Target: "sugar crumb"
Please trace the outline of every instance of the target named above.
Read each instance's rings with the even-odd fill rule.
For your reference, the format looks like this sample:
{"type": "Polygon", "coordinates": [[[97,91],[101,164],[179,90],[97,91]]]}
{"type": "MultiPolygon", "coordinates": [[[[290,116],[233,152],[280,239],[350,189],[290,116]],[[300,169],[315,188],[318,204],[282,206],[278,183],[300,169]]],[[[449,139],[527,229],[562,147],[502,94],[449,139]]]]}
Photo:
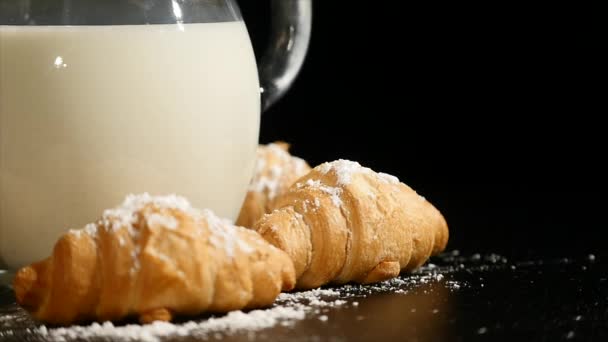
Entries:
{"type": "Polygon", "coordinates": [[[400,183],[399,179],[396,177],[387,173],[379,172],[378,174],[378,178],[384,182],[390,184],[396,184],[400,183]]]}

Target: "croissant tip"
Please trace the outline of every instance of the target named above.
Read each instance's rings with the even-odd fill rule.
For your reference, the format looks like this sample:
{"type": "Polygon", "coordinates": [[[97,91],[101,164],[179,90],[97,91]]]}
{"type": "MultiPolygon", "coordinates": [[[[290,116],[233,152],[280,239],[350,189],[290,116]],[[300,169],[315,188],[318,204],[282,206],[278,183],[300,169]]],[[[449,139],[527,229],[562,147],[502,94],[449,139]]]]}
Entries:
{"type": "Polygon", "coordinates": [[[294,279],[290,279],[283,282],[281,290],[281,292],[288,292],[294,289],[296,284],[295,279],[294,277],[294,279]]]}
{"type": "Polygon", "coordinates": [[[33,289],[38,279],[38,272],[31,266],[27,266],[20,269],[16,274],[13,283],[13,287],[16,299],[19,304],[25,307],[34,306],[37,303],[32,303],[33,301],[31,295],[33,289]]]}
{"type": "Polygon", "coordinates": [[[149,324],[155,322],[155,321],[168,322],[172,321],[173,317],[172,312],[165,308],[159,308],[155,309],[149,310],[143,313],[139,316],[139,320],[141,324],[149,324]]]}

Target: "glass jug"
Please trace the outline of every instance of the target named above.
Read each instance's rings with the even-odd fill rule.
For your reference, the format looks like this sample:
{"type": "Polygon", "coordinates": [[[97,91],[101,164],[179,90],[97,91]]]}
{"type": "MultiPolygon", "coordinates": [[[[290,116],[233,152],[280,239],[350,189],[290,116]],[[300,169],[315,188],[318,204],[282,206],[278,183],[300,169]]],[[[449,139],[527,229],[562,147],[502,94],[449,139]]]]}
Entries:
{"type": "Polygon", "coordinates": [[[307,50],[311,25],[311,0],[273,0],[272,5],[272,40],[258,70],[248,33],[234,0],[1,0],[0,5],[0,267],[17,268],[48,256],[58,236],[65,231],[94,221],[104,209],[117,206],[128,193],[178,194],[188,198],[196,208],[210,208],[221,216],[234,219],[238,213],[252,173],[259,132],[260,111],[267,108],[285,92],[299,71],[307,50]]]}

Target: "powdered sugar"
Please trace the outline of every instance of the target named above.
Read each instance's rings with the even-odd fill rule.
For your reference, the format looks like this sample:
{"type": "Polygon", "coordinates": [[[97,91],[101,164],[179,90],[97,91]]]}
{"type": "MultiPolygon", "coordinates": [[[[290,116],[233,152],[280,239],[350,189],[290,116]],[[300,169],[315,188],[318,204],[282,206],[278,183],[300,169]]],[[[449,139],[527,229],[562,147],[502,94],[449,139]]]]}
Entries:
{"type": "MultiPolygon", "coordinates": [[[[105,210],[101,218],[96,224],[92,223],[88,224],[81,230],[70,230],[70,234],[80,237],[84,233],[96,237],[99,228],[115,232],[126,229],[133,245],[131,252],[132,265],[130,271],[131,276],[135,276],[141,267],[139,257],[142,246],[139,245],[140,231],[135,225],[138,213],[147,206],[153,206],[160,210],[165,209],[179,210],[197,219],[206,219],[211,233],[209,238],[211,243],[218,248],[222,248],[229,257],[234,257],[235,247],[246,253],[251,253],[254,249],[240,238],[237,230],[243,228],[237,228],[229,221],[218,217],[211,211],[207,209],[201,211],[194,209],[186,199],[178,195],[154,196],[145,193],[140,195],[128,195],[121,205],[112,209],[105,210]]],[[[179,228],[179,222],[175,217],[169,214],[157,212],[153,212],[144,216],[147,225],[152,228],[158,227],[170,230],[175,230],[179,228]]],[[[119,246],[126,246],[126,239],[122,236],[118,236],[119,246]]]]}
{"type": "Polygon", "coordinates": [[[341,159],[338,160],[324,163],[315,168],[324,175],[332,171],[336,176],[336,184],[339,186],[346,186],[352,183],[352,175],[361,174],[376,175],[377,179],[385,183],[392,184],[398,184],[400,180],[396,177],[385,173],[375,173],[372,169],[362,166],[357,162],[341,159]]]}
{"type": "Polygon", "coordinates": [[[111,322],[95,323],[88,326],[76,326],[65,328],[48,329],[44,326],[39,327],[36,332],[40,335],[47,336],[56,341],[83,340],[95,338],[102,338],[117,341],[136,341],[155,342],[160,341],[162,337],[175,336],[187,336],[204,337],[212,335],[218,337],[225,335],[230,335],[243,330],[256,331],[274,326],[280,323],[291,323],[305,318],[306,312],[298,308],[277,306],[266,310],[256,310],[245,313],[241,311],[233,311],[222,317],[216,318],[210,318],[206,321],[198,322],[191,321],[183,324],[175,324],[157,321],[147,325],[132,324],[123,326],[115,326],[111,322]]]}
{"type": "Polygon", "coordinates": [[[90,223],[85,225],[82,229],[71,229],[67,232],[79,238],[80,238],[82,233],[87,234],[92,237],[95,237],[97,234],[97,228],[96,224],[92,223],[90,223]]]}
{"type": "Polygon", "coordinates": [[[15,315],[6,315],[4,316],[0,316],[0,323],[4,322],[5,321],[10,321],[15,319],[19,316],[15,315]]]}
{"type": "Polygon", "coordinates": [[[340,292],[332,290],[315,289],[315,290],[280,295],[275,306],[264,310],[255,310],[248,312],[234,311],[220,317],[213,317],[199,322],[191,321],[180,324],[175,324],[164,322],[156,322],[146,325],[131,324],[122,326],[115,326],[112,322],[96,323],[86,326],[75,326],[64,328],[48,328],[43,325],[33,330],[33,333],[58,341],[86,340],[100,338],[115,341],[134,341],[157,342],[166,337],[188,336],[205,338],[211,336],[218,338],[245,331],[253,332],[279,325],[290,326],[312,314],[317,313],[319,308],[334,308],[346,305],[348,301],[339,299],[340,292]]]}
{"type": "Polygon", "coordinates": [[[320,202],[318,198],[315,198],[314,201],[308,200],[310,199],[305,199],[302,203],[302,205],[304,212],[308,212],[310,211],[315,212],[318,210],[320,206],[320,202]]]}
{"type": "Polygon", "coordinates": [[[275,157],[284,161],[287,161],[291,157],[289,153],[287,152],[285,148],[283,148],[281,144],[274,143],[270,143],[266,145],[265,144],[266,151],[267,151],[275,156],[275,157]]]}
{"type": "Polygon", "coordinates": [[[70,229],[68,232],[68,234],[70,234],[76,237],[77,238],[81,238],[83,230],[81,229],[70,229]]]}
{"type": "Polygon", "coordinates": [[[233,311],[223,316],[213,317],[200,321],[191,321],[179,324],[163,322],[156,322],[146,325],[132,324],[117,326],[110,322],[96,323],[85,326],[75,326],[64,328],[49,328],[43,325],[31,330],[31,333],[56,341],[93,340],[100,339],[124,342],[131,341],[158,342],[165,338],[170,337],[212,338],[219,339],[241,333],[251,333],[276,326],[292,326],[298,322],[309,318],[325,321],[331,321],[329,312],[345,307],[357,307],[361,298],[377,293],[408,293],[408,289],[423,284],[443,281],[443,275],[428,273],[394,279],[373,285],[346,285],[338,288],[326,289],[315,289],[307,291],[291,293],[283,293],[279,295],[274,306],[268,309],[245,312],[241,311],[233,311]]]}
{"type": "MultiPolygon", "coordinates": [[[[8,336],[13,337],[17,336],[18,340],[36,340],[42,338],[55,341],[106,341],[129,342],[133,341],[158,342],[168,338],[181,340],[180,337],[187,337],[192,340],[223,339],[232,336],[238,339],[257,338],[256,332],[278,326],[293,326],[302,320],[331,321],[335,310],[353,310],[350,314],[357,315],[358,306],[363,304],[366,297],[389,293],[403,295],[415,292],[421,295],[433,296],[438,286],[446,287],[452,291],[457,291],[467,284],[453,280],[451,273],[460,272],[458,268],[442,265],[428,264],[412,274],[376,284],[366,285],[348,285],[332,288],[323,288],[300,292],[279,294],[274,306],[267,309],[246,312],[234,311],[227,314],[199,320],[180,323],[157,322],[147,325],[132,324],[124,325],[115,325],[109,322],[61,328],[52,328],[41,326],[15,331],[4,329],[2,319],[0,319],[0,338],[8,336]]],[[[22,309],[18,309],[17,314],[9,313],[9,319],[16,320],[22,319],[31,322],[22,309]]],[[[26,326],[33,323],[27,323],[20,326],[26,326]]]]}
{"type": "Polygon", "coordinates": [[[342,205],[342,200],[340,196],[342,192],[341,189],[337,188],[329,187],[320,187],[319,189],[325,192],[331,196],[332,203],[336,206],[338,207],[342,205]]]}
{"type": "Polygon", "coordinates": [[[324,163],[316,167],[317,170],[323,174],[327,174],[329,172],[333,172],[336,176],[336,184],[340,186],[348,186],[352,181],[353,175],[360,174],[375,175],[381,182],[389,184],[399,184],[399,179],[396,177],[383,172],[375,173],[372,169],[362,166],[358,163],[353,161],[343,159],[339,159],[335,161],[324,163]]]}
{"type": "Polygon", "coordinates": [[[396,177],[386,173],[380,172],[377,174],[379,179],[386,183],[391,184],[396,184],[400,183],[399,179],[396,177]]]}
{"type": "Polygon", "coordinates": [[[248,190],[260,193],[266,193],[269,199],[275,198],[278,192],[279,185],[279,181],[280,180],[266,177],[260,177],[259,179],[253,182],[249,186],[248,190]]]}
{"type": "Polygon", "coordinates": [[[269,170],[271,178],[276,179],[277,179],[281,176],[282,172],[282,170],[281,166],[277,165],[272,165],[269,170]]]}
{"type": "MultiPolygon", "coordinates": [[[[338,207],[342,205],[342,198],[341,200],[342,188],[328,186],[324,184],[319,180],[308,179],[305,183],[297,183],[295,187],[299,189],[306,188],[312,188],[317,189],[329,195],[333,204],[338,207]]],[[[320,207],[320,203],[316,197],[315,202],[316,207],[320,207]]]]}
{"type": "Polygon", "coordinates": [[[302,203],[303,210],[304,212],[308,212],[309,210],[309,206],[308,208],[310,201],[307,199],[305,199],[302,203]]]}
{"type": "Polygon", "coordinates": [[[297,303],[303,300],[307,300],[318,299],[322,297],[326,297],[331,296],[335,297],[340,295],[339,291],[331,289],[326,289],[319,288],[315,289],[309,290],[308,291],[289,293],[282,293],[278,295],[277,301],[281,303],[297,303]]]}
{"type": "Polygon", "coordinates": [[[308,173],[309,168],[308,164],[302,159],[294,156],[291,156],[294,167],[294,172],[298,175],[304,175],[307,171],[308,173]]]}
{"type": "Polygon", "coordinates": [[[162,227],[173,230],[177,229],[178,225],[178,221],[172,216],[164,215],[157,213],[153,213],[148,215],[147,215],[146,219],[148,226],[153,227],[162,227]]]}
{"type": "Polygon", "coordinates": [[[152,196],[147,193],[137,195],[131,194],[127,196],[121,205],[115,208],[105,210],[102,216],[101,224],[105,229],[118,230],[124,227],[132,226],[135,222],[137,218],[135,214],[146,206],[151,205],[160,209],[174,209],[182,211],[186,213],[195,213],[195,211],[187,200],[180,196],[174,194],[165,196],[152,196]]]}
{"type": "Polygon", "coordinates": [[[219,248],[223,248],[227,256],[234,257],[235,253],[235,247],[246,253],[251,253],[254,249],[239,237],[237,230],[244,228],[234,226],[230,221],[217,217],[211,210],[206,209],[202,211],[203,217],[207,220],[209,228],[211,232],[210,241],[213,245],[219,248]]]}
{"type": "Polygon", "coordinates": [[[135,245],[131,251],[130,256],[131,254],[132,265],[130,269],[130,274],[131,276],[135,276],[140,269],[141,267],[139,256],[141,249],[140,245],[135,245]]]}
{"type": "Polygon", "coordinates": [[[340,159],[335,161],[322,164],[317,168],[321,173],[326,174],[331,171],[335,172],[337,179],[337,184],[345,186],[351,184],[352,175],[356,173],[370,173],[373,171],[371,169],[362,167],[358,162],[348,160],[340,159]]]}
{"type": "Polygon", "coordinates": [[[287,151],[278,144],[272,143],[258,148],[256,162],[254,177],[249,186],[249,190],[254,192],[263,193],[271,200],[275,198],[282,191],[281,187],[287,187],[291,177],[298,178],[307,172],[309,168],[305,161],[300,158],[291,156],[287,151]],[[268,165],[270,161],[273,165],[268,165]]]}
{"type": "MultiPolygon", "coordinates": [[[[95,223],[86,224],[83,229],[77,230],[72,229],[68,233],[78,236],[83,232],[93,237],[97,236],[98,230],[101,227],[109,231],[117,231],[121,229],[127,229],[130,235],[135,239],[139,233],[133,226],[137,219],[136,213],[146,206],[151,205],[161,209],[175,209],[195,215],[196,212],[185,198],[174,194],[165,196],[152,196],[147,193],[137,195],[131,194],[127,196],[121,205],[104,211],[101,219],[95,223]]],[[[147,218],[149,224],[157,224],[162,225],[167,229],[177,229],[177,221],[172,217],[153,213],[147,218]]]]}

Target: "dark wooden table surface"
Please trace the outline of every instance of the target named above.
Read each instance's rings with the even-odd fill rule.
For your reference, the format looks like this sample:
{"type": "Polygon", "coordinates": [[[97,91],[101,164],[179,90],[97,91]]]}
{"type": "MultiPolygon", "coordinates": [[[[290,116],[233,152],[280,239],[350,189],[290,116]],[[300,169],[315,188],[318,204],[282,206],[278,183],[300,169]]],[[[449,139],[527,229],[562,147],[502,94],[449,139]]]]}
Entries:
{"type": "MultiPolygon", "coordinates": [[[[593,255],[575,255],[563,258],[524,260],[510,260],[497,255],[477,255],[461,256],[456,253],[447,253],[433,259],[431,266],[426,266],[415,275],[406,275],[386,286],[332,288],[340,294],[326,300],[342,299],[347,303],[334,307],[326,307],[308,312],[305,319],[292,322],[289,326],[279,325],[254,332],[247,331],[221,332],[204,336],[167,337],[160,339],[182,341],[216,339],[235,341],[267,340],[316,341],[392,340],[409,341],[466,341],[485,340],[564,341],[608,341],[608,264],[602,257],[593,255]],[[322,314],[328,318],[319,319],[322,314]]],[[[49,338],[40,334],[36,324],[15,304],[12,292],[6,286],[0,290],[0,341],[43,341],[49,338]]],[[[113,340],[110,338],[98,338],[95,340],[113,340]]]]}

